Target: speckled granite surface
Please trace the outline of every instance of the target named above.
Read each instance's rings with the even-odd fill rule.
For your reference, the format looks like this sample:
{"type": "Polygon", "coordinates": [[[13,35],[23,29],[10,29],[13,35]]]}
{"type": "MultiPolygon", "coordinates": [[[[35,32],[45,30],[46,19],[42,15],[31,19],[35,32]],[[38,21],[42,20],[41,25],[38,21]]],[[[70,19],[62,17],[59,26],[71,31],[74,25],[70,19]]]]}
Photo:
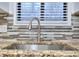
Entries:
{"type": "Polygon", "coordinates": [[[54,50],[51,50],[47,51],[49,50],[45,51],[47,50],[41,51],[29,51],[25,50],[27,51],[19,50],[0,50],[0,56],[3,57],[79,57],[79,51],[60,51],[56,50],[58,51],[54,50]]]}
{"type": "MultiPolygon", "coordinates": [[[[79,57],[79,50],[73,50],[73,51],[71,51],[69,50],[67,51],[67,50],[42,50],[40,51],[38,50],[38,51],[34,51],[34,50],[8,50],[8,49],[0,49],[0,55],[1,57],[73,57],[74,56],[74,57],[79,57]]],[[[54,40],[54,41],[42,41],[38,43],[35,43],[35,41],[33,42],[33,41],[23,40],[23,41],[22,40],[16,40],[14,39],[12,42],[11,40],[3,40],[2,42],[4,42],[3,45],[1,44],[0,45],[2,45],[3,46],[4,45],[4,47],[2,48],[7,47],[8,45],[14,44],[14,43],[18,43],[18,44],[34,44],[35,43],[35,44],[58,44],[59,45],[60,44],[60,45],[64,45],[64,47],[66,47],[67,48],[68,47],[68,48],[70,47],[71,48],[73,49],[73,48],[75,49],[75,48],[78,49],[79,46],[79,41],[78,40],[72,40],[71,42],[70,40],[54,40]],[[72,46],[71,46],[72,43],[72,46]],[[75,46],[76,43],[76,46],[75,46]],[[4,44],[4,43],[6,43],[4,44]],[[7,43],[9,43],[7,44],[7,43]],[[6,44],[6,46],[5,45],[6,44]],[[70,45],[69,44],[70,44],[70,45]],[[75,47],[74,47],[75,46],[75,47]]],[[[1,42],[1,41],[0,41],[1,42]]]]}

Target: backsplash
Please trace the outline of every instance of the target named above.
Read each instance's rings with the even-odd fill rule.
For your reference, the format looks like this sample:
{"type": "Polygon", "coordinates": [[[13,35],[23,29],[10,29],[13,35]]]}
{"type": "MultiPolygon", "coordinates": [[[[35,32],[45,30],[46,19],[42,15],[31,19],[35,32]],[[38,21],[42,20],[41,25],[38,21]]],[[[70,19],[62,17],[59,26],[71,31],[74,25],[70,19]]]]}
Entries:
{"type": "MultiPolygon", "coordinates": [[[[41,38],[46,39],[50,39],[48,40],[53,39],[72,39],[73,33],[73,29],[72,31],[73,27],[74,26],[41,26],[41,38]]],[[[13,39],[11,38],[16,39],[33,39],[37,38],[37,29],[34,25],[32,31],[30,31],[28,30],[28,26],[22,25],[13,25],[13,19],[8,19],[7,31],[9,32],[7,32],[8,38],[6,35],[7,39],[13,39]]]]}
{"type": "MultiPolygon", "coordinates": [[[[41,26],[41,38],[50,40],[50,39],[54,40],[52,39],[74,39],[72,38],[77,39],[79,38],[79,35],[78,37],[79,34],[75,34],[76,33],[78,33],[79,31],[79,30],[75,28],[77,26],[78,29],[78,25],[79,23],[73,20],[72,21],[72,26],[41,26]]],[[[7,32],[3,33],[0,34],[0,38],[3,39],[33,39],[37,38],[37,27],[35,26],[34,25],[32,31],[30,31],[28,30],[28,26],[26,25],[13,25],[13,19],[6,19],[8,20],[7,27],[7,32]]]]}

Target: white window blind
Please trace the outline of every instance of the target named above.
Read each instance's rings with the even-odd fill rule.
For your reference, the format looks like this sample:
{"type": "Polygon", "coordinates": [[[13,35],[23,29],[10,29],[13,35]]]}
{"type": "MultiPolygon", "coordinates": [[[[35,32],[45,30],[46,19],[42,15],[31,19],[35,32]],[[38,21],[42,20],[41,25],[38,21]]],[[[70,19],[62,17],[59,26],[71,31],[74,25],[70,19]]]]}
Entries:
{"type": "Polygon", "coordinates": [[[23,22],[21,23],[26,22],[30,21],[33,17],[38,17],[39,18],[41,23],[42,23],[51,24],[49,23],[54,24],[51,22],[57,21],[55,22],[59,21],[58,22],[64,21],[68,21],[68,3],[64,2],[47,2],[43,3],[37,2],[31,2],[27,3],[23,2],[21,3],[16,3],[16,14],[15,12],[16,16],[17,17],[15,17],[18,22],[23,22]]]}

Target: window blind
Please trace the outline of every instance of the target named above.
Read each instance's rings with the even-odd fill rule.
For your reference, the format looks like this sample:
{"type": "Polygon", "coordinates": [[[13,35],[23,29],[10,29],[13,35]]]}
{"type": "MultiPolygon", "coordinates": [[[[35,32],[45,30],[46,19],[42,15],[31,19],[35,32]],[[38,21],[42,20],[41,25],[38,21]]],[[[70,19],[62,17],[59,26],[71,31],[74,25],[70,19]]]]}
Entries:
{"type": "MultiPolygon", "coordinates": [[[[70,26],[71,24],[71,3],[63,2],[43,2],[45,3],[41,2],[17,2],[12,5],[10,6],[14,6],[14,12],[13,10],[14,14],[14,25],[28,25],[31,20],[35,17],[39,18],[40,22],[42,26],[45,25],[43,26],[49,25],[47,26],[51,25],[62,26],[67,26],[65,25],[70,26]]],[[[33,24],[35,25],[38,23],[35,21],[33,21],[33,24]]]]}
{"type": "Polygon", "coordinates": [[[67,3],[61,2],[52,2],[48,3],[50,2],[46,3],[41,3],[33,2],[35,3],[31,2],[33,3],[27,3],[23,2],[25,3],[21,2],[23,3],[17,3],[17,7],[16,5],[17,9],[16,7],[17,11],[17,14],[16,12],[17,16],[17,21],[28,21],[32,19],[33,17],[37,17],[41,20],[39,21],[66,21],[68,17],[67,16],[68,13],[66,12],[68,11],[67,8],[68,7],[67,3]]]}

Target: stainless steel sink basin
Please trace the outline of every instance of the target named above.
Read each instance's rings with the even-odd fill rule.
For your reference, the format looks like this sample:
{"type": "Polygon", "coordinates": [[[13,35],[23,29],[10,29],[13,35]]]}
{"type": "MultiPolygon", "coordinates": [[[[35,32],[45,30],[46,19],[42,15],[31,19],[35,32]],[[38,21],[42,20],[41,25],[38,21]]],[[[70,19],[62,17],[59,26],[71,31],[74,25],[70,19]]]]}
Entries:
{"type": "Polygon", "coordinates": [[[10,46],[3,49],[11,49],[24,50],[73,50],[75,49],[69,48],[64,48],[64,46],[60,45],[43,45],[31,44],[14,44],[10,46]]]}

